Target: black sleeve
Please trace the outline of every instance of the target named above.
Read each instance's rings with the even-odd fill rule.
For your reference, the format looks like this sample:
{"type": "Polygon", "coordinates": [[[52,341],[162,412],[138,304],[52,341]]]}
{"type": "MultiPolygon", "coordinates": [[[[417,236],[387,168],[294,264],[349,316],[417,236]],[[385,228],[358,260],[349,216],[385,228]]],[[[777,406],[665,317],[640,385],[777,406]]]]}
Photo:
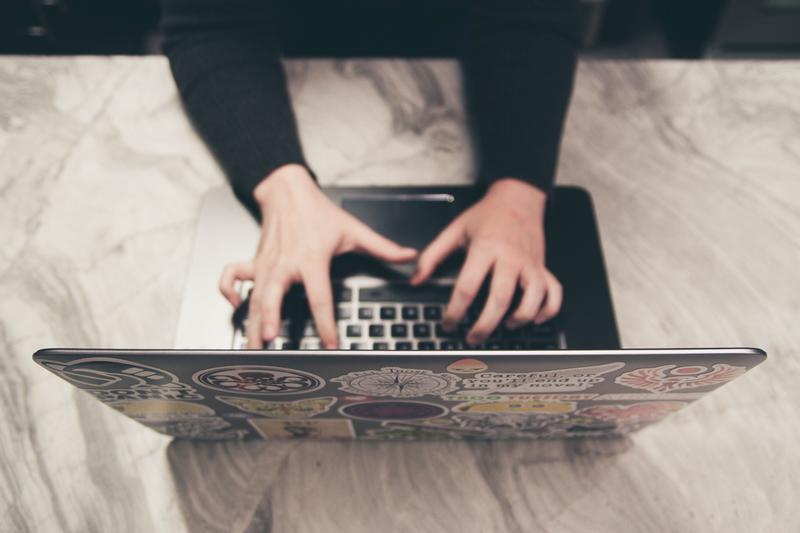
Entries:
{"type": "Polygon", "coordinates": [[[267,0],[163,0],[161,25],[164,52],[167,56],[185,108],[199,133],[214,153],[226,173],[237,197],[257,217],[261,216],[252,192],[257,184],[273,170],[285,164],[296,163],[307,166],[300,144],[277,41],[273,28],[271,2],[267,0]]]}
{"type": "Polygon", "coordinates": [[[479,176],[489,182],[504,177],[520,178],[549,193],[554,183],[563,124],[572,91],[578,45],[577,4],[575,0],[473,0],[469,20],[468,40],[463,60],[468,104],[474,124],[480,163],[479,176]]]}

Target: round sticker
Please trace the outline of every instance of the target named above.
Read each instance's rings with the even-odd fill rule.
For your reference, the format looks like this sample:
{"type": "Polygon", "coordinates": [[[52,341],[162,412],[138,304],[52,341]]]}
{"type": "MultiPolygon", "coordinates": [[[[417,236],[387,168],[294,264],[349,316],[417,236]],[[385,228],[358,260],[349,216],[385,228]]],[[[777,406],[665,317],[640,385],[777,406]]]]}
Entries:
{"type": "Polygon", "coordinates": [[[230,366],[207,369],[193,374],[193,381],[207,388],[228,392],[257,395],[286,395],[306,393],[318,390],[324,386],[325,382],[322,378],[311,373],[285,368],[261,365],[248,365],[244,366],[230,366]]]}
{"type": "Polygon", "coordinates": [[[341,414],[358,419],[376,421],[419,420],[439,417],[447,414],[447,408],[436,404],[416,401],[390,401],[375,401],[354,403],[343,406],[339,409],[341,414]]]}

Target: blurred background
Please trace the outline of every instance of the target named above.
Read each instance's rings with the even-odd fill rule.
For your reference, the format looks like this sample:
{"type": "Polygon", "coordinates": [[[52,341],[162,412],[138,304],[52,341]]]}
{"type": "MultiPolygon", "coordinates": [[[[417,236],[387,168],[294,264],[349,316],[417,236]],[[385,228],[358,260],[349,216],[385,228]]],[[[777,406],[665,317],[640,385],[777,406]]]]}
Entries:
{"type": "MultiPolygon", "coordinates": [[[[623,58],[800,57],[800,0],[580,0],[584,55],[623,58]]],[[[281,39],[286,56],[337,57],[450,57],[458,54],[456,37],[463,31],[462,0],[336,0],[278,0],[281,39]],[[371,24],[362,24],[367,16],[371,24]]],[[[159,54],[158,20],[159,0],[2,0],[0,7],[0,54],[159,54]]]]}

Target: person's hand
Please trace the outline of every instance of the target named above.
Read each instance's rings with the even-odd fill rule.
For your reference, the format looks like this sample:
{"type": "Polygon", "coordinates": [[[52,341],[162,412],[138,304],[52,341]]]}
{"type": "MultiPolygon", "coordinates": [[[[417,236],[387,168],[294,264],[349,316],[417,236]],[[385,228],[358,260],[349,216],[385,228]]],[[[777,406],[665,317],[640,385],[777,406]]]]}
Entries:
{"type": "Polygon", "coordinates": [[[339,347],[330,275],[331,257],[351,251],[366,253],[388,262],[406,262],[414,259],[417,253],[415,249],[403,247],[383,237],[330,201],[319,188],[304,167],[292,164],[280,167],[258,185],[254,193],[262,212],[261,239],[254,260],[228,265],[220,278],[220,290],[235,308],[242,301],[234,286],[237,280],[255,280],[250,300],[246,332],[249,349],[261,349],[263,341],[270,342],[279,334],[281,321],[280,313],[284,295],[295,282],[304,284],[310,308],[323,346],[326,350],[339,347]]]}
{"type": "Polygon", "coordinates": [[[545,266],[544,214],[546,195],[535,187],[517,179],[505,178],[493,183],[483,198],[453,221],[420,255],[417,271],[410,282],[414,285],[424,283],[443,260],[459,247],[468,247],[467,256],[453,288],[452,295],[443,317],[442,325],[445,330],[452,330],[462,319],[491,269],[492,277],[485,306],[466,338],[469,344],[480,344],[494,331],[508,310],[518,284],[523,292],[519,305],[505,323],[511,330],[530,322],[541,324],[557,314],[562,303],[562,287],[556,278],[545,266]]]}

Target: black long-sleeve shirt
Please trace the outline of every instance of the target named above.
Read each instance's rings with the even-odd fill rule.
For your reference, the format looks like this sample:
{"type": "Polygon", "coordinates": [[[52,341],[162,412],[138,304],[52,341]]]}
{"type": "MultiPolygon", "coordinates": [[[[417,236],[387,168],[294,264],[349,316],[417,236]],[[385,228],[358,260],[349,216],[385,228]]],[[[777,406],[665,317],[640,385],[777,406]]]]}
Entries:
{"type": "MultiPolygon", "coordinates": [[[[186,109],[197,129],[221,163],[239,200],[258,217],[253,190],[273,169],[292,162],[307,166],[300,143],[280,57],[280,45],[275,33],[276,22],[269,0],[162,0],[163,46],[186,109]]],[[[472,0],[469,4],[467,40],[462,58],[468,101],[480,160],[479,176],[487,182],[504,177],[518,177],[549,193],[553,185],[564,118],[572,89],[577,54],[576,0],[472,0]]]]}

